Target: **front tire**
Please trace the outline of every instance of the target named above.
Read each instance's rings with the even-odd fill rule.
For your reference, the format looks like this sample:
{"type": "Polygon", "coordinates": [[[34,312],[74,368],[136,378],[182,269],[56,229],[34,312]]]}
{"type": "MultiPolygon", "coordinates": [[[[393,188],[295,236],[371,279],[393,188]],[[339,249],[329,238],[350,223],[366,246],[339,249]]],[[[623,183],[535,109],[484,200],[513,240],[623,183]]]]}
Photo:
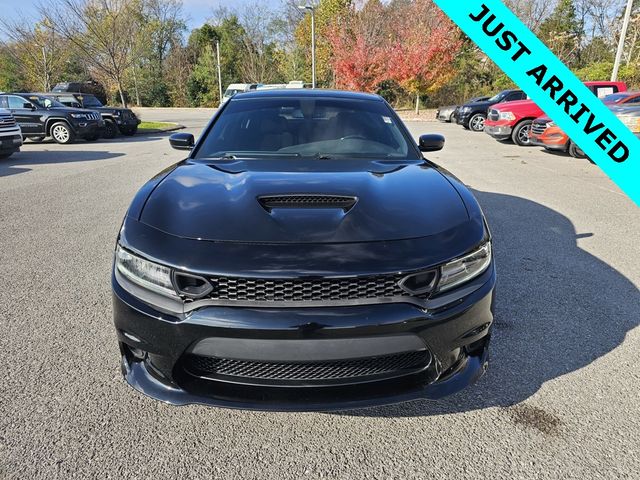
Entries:
{"type": "Polygon", "coordinates": [[[512,139],[515,144],[521,146],[530,146],[531,142],[529,136],[529,135],[533,121],[531,120],[524,120],[518,124],[515,128],[512,133],[512,139]]]}
{"type": "Polygon", "coordinates": [[[586,158],[590,163],[594,164],[595,162],[592,160],[586,155],[584,153],[575,143],[571,142],[570,143],[568,148],[568,152],[572,157],[580,159],[584,159],[586,158]]]}
{"type": "Polygon", "coordinates": [[[480,113],[476,113],[478,114],[473,115],[470,120],[469,123],[469,127],[472,131],[476,132],[480,132],[484,131],[484,124],[486,119],[486,115],[480,113]]]}
{"type": "Polygon", "coordinates": [[[114,122],[109,120],[106,120],[104,129],[102,137],[108,139],[112,139],[116,137],[118,133],[118,128],[114,122]]]}
{"type": "Polygon", "coordinates": [[[132,136],[136,134],[138,129],[138,126],[133,126],[135,127],[129,127],[123,128],[120,130],[123,135],[128,136],[132,136]]]}
{"type": "Polygon", "coordinates": [[[74,133],[71,129],[68,124],[61,122],[53,124],[50,130],[50,134],[56,143],[61,144],[68,144],[72,143],[75,139],[74,133]]]}

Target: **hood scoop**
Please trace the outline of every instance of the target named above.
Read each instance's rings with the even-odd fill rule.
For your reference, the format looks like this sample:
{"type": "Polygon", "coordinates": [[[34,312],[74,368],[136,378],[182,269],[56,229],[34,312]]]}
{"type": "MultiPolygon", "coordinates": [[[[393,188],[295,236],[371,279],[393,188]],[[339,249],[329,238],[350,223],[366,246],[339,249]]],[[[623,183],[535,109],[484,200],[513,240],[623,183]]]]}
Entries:
{"type": "Polygon", "coordinates": [[[351,196],[312,194],[281,194],[279,195],[267,195],[258,197],[258,201],[268,213],[275,209],[340,209],[347,213],[357,203],[357,197],[351,196]]]}

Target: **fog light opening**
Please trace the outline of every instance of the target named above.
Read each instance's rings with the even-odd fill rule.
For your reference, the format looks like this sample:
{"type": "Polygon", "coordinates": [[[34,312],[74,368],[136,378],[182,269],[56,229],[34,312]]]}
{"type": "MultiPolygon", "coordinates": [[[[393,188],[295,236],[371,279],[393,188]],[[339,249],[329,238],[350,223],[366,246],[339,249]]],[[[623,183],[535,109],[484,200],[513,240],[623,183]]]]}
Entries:
{"type": "Polygon", "coordinates": [[[192,299],[204,297],[213,290],[212,286],[206,279],[202,277],[181,272],[174,272],[174,285],[179,294],[184,297],[192,299]]]}
{"type": "Polygon", "coordinates": [[[139,348],[130,346],[131,345],[126,345],[126,347],[131,355],[135,360],[137,360],[141,361],[145,359],[147,354],[146,351],[143,350],[139,348]]]}

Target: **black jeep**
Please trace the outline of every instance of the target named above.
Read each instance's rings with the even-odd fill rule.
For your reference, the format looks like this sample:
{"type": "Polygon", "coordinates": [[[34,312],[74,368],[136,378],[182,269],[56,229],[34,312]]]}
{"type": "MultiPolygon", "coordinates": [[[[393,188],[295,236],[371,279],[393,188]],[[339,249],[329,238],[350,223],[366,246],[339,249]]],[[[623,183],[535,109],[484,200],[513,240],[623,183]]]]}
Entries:
{"type": "Polygon", "coordinates": [[[33,93],[11,93],[0,95],[0,107],[10,110],[16,121],[21,128],[23,137],[36,141],[41,141],[47,136],[51,136],[57,143],[64,144],[72,143],[76,138],[82,138],[89,141],[93,141],[99,138],[104,125],[101,115],[96,111],[74,108],[70,108],[43,94],[33,93]]]}
{"type": "Polygon", "coordinates": [[[89,109],[100,112],[105,123],[105,127],[102,136],[105,138],[114,138],[119,132],[126,136],[134,135],[137,131],[140,121],[134,113],[129,109],[104,106],[94,94],[65,92],[67,93],[53,92],[46,95],[67,106],[72,107],[89,109]]]}

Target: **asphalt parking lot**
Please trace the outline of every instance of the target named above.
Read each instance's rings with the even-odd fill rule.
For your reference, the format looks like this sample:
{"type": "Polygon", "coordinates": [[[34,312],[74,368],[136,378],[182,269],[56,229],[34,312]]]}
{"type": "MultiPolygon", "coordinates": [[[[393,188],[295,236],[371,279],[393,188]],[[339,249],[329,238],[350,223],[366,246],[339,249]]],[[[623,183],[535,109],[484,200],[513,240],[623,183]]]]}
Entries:
{"type": "MultiPolygon", "coordinates": [[[[134,192],[152,175],[184,156],[170,149],[166,134],[71,145],[25,143],[22,152],[0,163],[0,257],[4,272],[0,279],[0,353],[5,373],[0,389],[0,477],[20,479],[86,478],[391,479],[462,478],[521,479],[640,479],[640,239],[640,210],[595,166],[581,160],[495,142],[486,135],[470,133],[457,126],[432,123],[410,123],[412,133],[440,132],[448,136],[446,149],[431,156],[473,188],[492,226],[499,276],[496,319],[489,372],[476,386],[439,402],[421,401],[372,409],[334,413],[271,413],[227,410],[198,406],[172,407],[144,397],[125,384],[121,376],[116,339],[112,323],[109,275],[116,232],[134,192]]],[[[144,120],[177,121],[197,135],[209,119],[210,111],[144,110],[144,120]]]]}

